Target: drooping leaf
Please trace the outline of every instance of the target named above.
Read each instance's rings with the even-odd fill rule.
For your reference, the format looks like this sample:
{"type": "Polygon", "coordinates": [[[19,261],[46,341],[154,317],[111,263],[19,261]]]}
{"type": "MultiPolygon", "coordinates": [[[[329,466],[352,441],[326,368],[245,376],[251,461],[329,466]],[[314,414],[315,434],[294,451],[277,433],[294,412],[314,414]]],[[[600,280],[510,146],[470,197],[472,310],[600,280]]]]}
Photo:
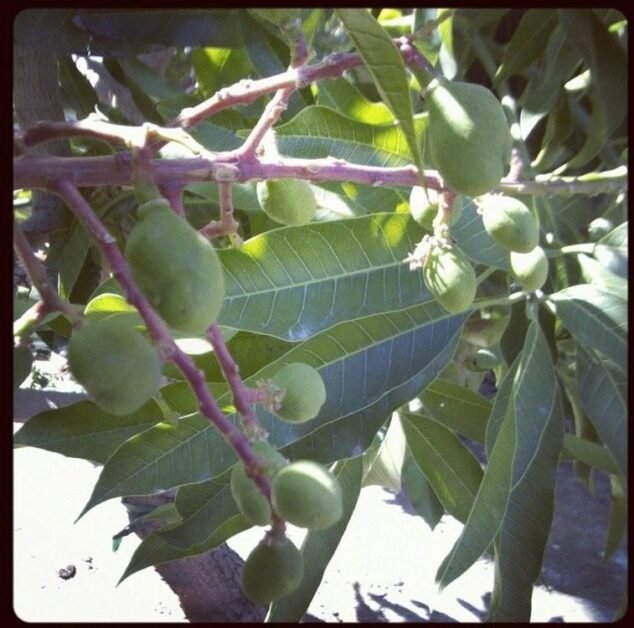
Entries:
{"type": "Polygon", "coordinates": [[[584,439],[569,433],[564,434],[564,446],[561,456],[562,459],[572,458],[592,467],[599,469],[609,474],[618,474],[620,471],[618,466],[609,452],[603,445],[584,439]]]}
{"type": "Polygon", "coordinates": [[[627,529],[628,509],[627,487],[625,478],[621,476],[610,475],[611,495],[611,501],[608,527],[604,552],[604,560],[609,560],[619,547],[627,529]]]}
{"type": "Polygon", "coordinates": [[[627,111],[627,86],[628,78],[626,54],[615,37],[611,35],[598,17],[590,10],[574,10],[558,9],[560,22],[571,44],[582,57],[591,74],[590,96],[592,103],[592,112],[585,143],[578,153],[567,165],[568,169],[581,167],[588,163],[603,147],[608,137],[621,123],[627,111]]]}
{"type": "MultiPolygon", "coordinates": [[[[554,476],[563,436],[563,419],[555,379],[555,373],[548,344],[537,322],[531,322],[514,377],[505,413],[495,439],[480,487],[461,535],[439,568],[435,579],[444,587],[465,572],[483,553],[505,528],[508,523],[516,518],[515,510],[528,493],[533,489],[547,496],[554,487],[554,476]],[[543,483],[538,482],[540,467],[544,474],[543,483]]],[[[545,528],[541,523],[533,525],[526,521],[526,537],[539,546],[533,535],[540,534],[535,528],[545,528]]],[[[511,579],[522,578],[522,574],[512,571],[503,577],[511,579]]],[[[518,600],[519,605],[526,600],[518,600]]]]}
{"type": "MultiPolygon", "coordinates": [[[[388,428],[375,451],[371,447],[364,457],[364,469],[363,486],[378,485],[397,492],[401,490],[401,471],[406,449],[406,443],[405,438],[398,415],[393,415],[388,428]]],[[[377,437],[382,434],[380,431],[377,437]]]]}
{"type": "Polygon", "coordinates": [[[551,295],[557,309],[557,316],[561,318],[564,325],[578,342],[599,351],[614,362],[623,371],[627,366],[627,300],[598,288],[591,284],[581,284],[572,286],[551,295]]]}
{"type": "Polygon", "coordinates": [[[402,483],[412,506],[417,513],[422,517],[432,530],[433,530],[445,513],[445,509],[425,475],[420,469],[414,460],[409,448],[406,453],[402,471],[402,483]]]}
{"type": "Polygon", "coordinates": [[[577,383],[581,404],[594,426],[599,436],[617,463],[621,473],[627,474],[628,413],[627,408],[627,392],[628,384],[627,373],[621,370],[610,360],[602,357],[587,347],[577,346],[577,383]]]}
{"type": "Polygon", "coordinates": [[[482,477],[482,473],[479,462],[451,431],[425,416],[420,414],[401,411],[402,424],[407,440],[407,444],[413,459],[428,481],[446,511],[461,521],[466,521],[482,477]]]}
{"type": "Polygon", "coordinates": [[[540,57],[543,53],[551,33],[557,22],[557,16],[554,9],[528,9],[522,17],[511,39],[505,46],[502,61],[497,70],[495,80],[500,81],[521,71],[540,57]]]}
{"type": "Polygon", "coordinates": [[[272,604],[265,620],[268,623],[291,622],[299,622],[307,610],[321,582],[325,571],[341,540],[357,502],[361,488],[362,462],[360,456],[349,460],[342,460],[335,465],[333,472],[338,479],[343,492],[343,514],[338,523],[326,529],[309,531],[302,544],[301,549],[304,565],[304,574],[298,589],[272,604]]]}
{"type": "Polygon", "coordinates": [[[414,127],[412,105],[404,62],[392,39],[366,9],[336,9],[337,14],[342,21],[364,62],[383,101],[388,105],[401,126],[415,164],[422,174],[423,168],[422,155],[414,127]]]}
{"type": "Polygon", "coordinates": [[[484,442],[486,427],[493,404],[483,396],[457,384],[442,379],[438,379],[433,382],[421,393],[420,397],[430,417],[447,427],[460,433],[477,442],[484,442]]]}
{"type": "Polygon", "coordinates": [[[333,222],[277,229],[257,236],[246,242],[241,249],[220,251],[226,277],[226,295],[219,323],[233,328],[274,335],[292,341],[303,340],[339,322],[384,311],[401,309],[431,299],[420,272],[412,272],[403,261],[422,236],[423,230],[407,215],[378,214],[371,216],[333,222]]]}

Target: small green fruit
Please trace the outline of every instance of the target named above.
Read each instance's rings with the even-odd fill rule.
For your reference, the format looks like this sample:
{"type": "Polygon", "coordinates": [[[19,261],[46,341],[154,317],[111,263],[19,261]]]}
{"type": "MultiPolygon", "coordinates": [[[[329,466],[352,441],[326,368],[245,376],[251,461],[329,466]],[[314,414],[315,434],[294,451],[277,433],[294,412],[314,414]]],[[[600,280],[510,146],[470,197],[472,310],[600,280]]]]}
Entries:
{"type": "Polygon", "coordinates": [[[130,234],[125,252],[134,280],[151,304],[172,328],[186,333],[201,334],[217,319],[223,304],[225,288],[222,264],[214,247],[190,225],[171,210],[167,201],[161,199],[146,203],[138,209],[140,220],[130,234]]]}
{"type": "Polygon", "coordinates": [[[524,253],[510,252],[510,267],[513,275],[525,291],[532,292],[542,287],[546,281],[548,276],[548,260],[544,250],[538,246],[528,253],[524,253]]]}
{"type": "Polygon", "coordinates": [[[497,367],[501,365],[503,361],[500,355],[496,352],[489,349],[483,348],[478,350],[475,356],[475,366],[481,370],[489,370],[497,367]]]}
{"type": "Polygon", "coordinates": [[[409,198],[410,212],[415,221],[425,229],[430,232],[433,228],[433,221],[437,213],[438,207],[438,193],[434,190],[428,189],[426,197],[425,190],[420,186],[413,186],[409,198]]]}
{"type": "Polygon", "coordinates": [[[273,411],[277,416],[286,421],[293,423],[301,423],[316,417],[326,399],[326,389],[322,377],[316,369],[304,363],[291,363],[281,368],[272,379],[275,385],[285,390],[284,396],[281,402],[281,407],[273,411]]]}
{"type": "Polygon", "coordinates": [[[161,364],[157,350],[140,332],[114,317],[89,323],[72,334],[68,347],[68,357],[69,367],[76,380],[84,387],[93,401],[103,410],[114,415],[125,415],[133,413],[157,393],[160,385],[161,371],[161,364]]]}
{"type": "Polygon", "coordinates": [[[277,539],[268,534],[249,555],[242,568],[242,587],[245,594],[250,600],[257,604],[267,605],[272,602],[293,592],[300,585],[303,575],[303,558],[296,546],[287,538],[277,539]]]}
{"type": "Polygon", "coordinates": [[[486,193],[496,186],[509,169],[511,156],[512,138],[502,105],[491,91],[480,85],[463,82],[454,82],[438,77],[429,84],[426,98],[429,114],[428,138],[432,162],[448,186],[456,192],[472,197],[486,193]]]}
{"type": "Polygon", "coordinates": [[[326,528],[336,523],[341,517],[343,513],[342,491],[338,480],[326,467],[313,461],[303,460],[291,463],[278,472],[273,479],[272,486],[272,500],[273,508],[279,516],[296,526],[313,529],[326,528]]]}
{"type": "Polygon", "coordinates": [[[268,217],[275,221],[284,225],[302,225],[311,221],[316,213],[317,205],[314,193],[311,187],[306,181],[297,179],[261,180],[256,185],[256,192],[259,204],[268,217]]]}
{"type": "Polygon", "coordinates": [[[511,251],[527,253],[535,248],[539,242],[539,224],[527,206],[519,200],[512,197],[495,195],[483,200],[480,204],[482,219],[486,231],[499,245],[511,251]]]}
{"type": "MultiPolygon", "coordinates": [[[[260,526],[268,525],[271,521],[271,510],[270,505],[255,483],[247,474],[243,464],[237,463],[233,468],[231,475],[231,489],[232,495],[242,513],[252,524],[260,526]]],[[[287,460],[273,447],[267,441],[258,441],[252,444],[252,448],[257,455],[267,461],[266,467],[262,470],[264,474],[272,478],[277,472],[287,464],[287,460]]]]}
{"type": "Polygon", "coordinates": [[[474,301],[477,285],[475,272],[470,262],[460,250],[454,246],[434,246],[430,251],[423,265],[423,275],[426,286],[438,302],[448,311],[452,313],[459,313],[468,309],[474,301]]]}

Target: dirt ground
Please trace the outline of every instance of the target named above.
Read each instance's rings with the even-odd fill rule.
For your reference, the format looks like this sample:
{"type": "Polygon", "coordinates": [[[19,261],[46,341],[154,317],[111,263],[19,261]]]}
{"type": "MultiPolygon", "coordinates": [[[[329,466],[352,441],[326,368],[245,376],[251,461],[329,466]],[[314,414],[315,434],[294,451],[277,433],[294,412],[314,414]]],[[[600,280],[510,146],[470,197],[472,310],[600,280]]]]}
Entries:
{"type": "MultiPolygon", "coordinates": [[[[146,569],[115,586],[139,541],[135,536],[126,536],[117,553],[112,552],[111,536],[127,525],[126,510],[117,499],[96,507],[75,525],[74,520],[88,498],[100,469],[90,463],[31,448],[14,451],[14,612],[28,622],[187,622],[178,598],[154,569],[146,569]]],[[[413,511],[406,496],[377,487],[364,488],[353,518],[303,621],[376,623],[401,622],[483,622],[493,582],[493,562],[483,558],[440,594],[433,581],[436,570],[458,536],[462,525],[446,514],[433,531],[413,511]]],[[[571,465],[563,462],[559,470],[555,518],[545,558],[542,579],[533,596],[533,622],[611,622],[627,584],[627,549],[624,543],[608,563],[601,560],[609,505],[608,479],[600,473],[596,477],[596,495],[592,495],[574,475],[571,465]]],[[[22,420],[47,406],[75,401],[75,394],[58,392],[19,390],[15,400],[15,417],[22,420]]],[[[255,527],[231,539],[229,545],[244,559],[263,533],[255,527]]],[[[303,532],[292,528],[290,537],[300,543],[303,532]]]]}

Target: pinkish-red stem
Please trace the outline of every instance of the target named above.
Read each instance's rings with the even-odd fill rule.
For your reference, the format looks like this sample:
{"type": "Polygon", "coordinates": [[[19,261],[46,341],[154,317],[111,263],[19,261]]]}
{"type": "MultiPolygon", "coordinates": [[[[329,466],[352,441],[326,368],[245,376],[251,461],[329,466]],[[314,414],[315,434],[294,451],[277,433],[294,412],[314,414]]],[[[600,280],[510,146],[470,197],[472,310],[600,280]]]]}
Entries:
{"type": "MultiPolygon", "coordinates": [[[[129,303],[136,307],[145,322],[147,330],[156,343],[162,355],[176,364],[189,382],[198,400],[200,411],[221,433],[247,468],[256,469],[265,462],[254,454],[246,435],[234,426],[217,404],[206,384],[203,371],[199,370],[191,358],[178,348],[171,336],[168,327],[139,290],[130,273],[126,261],[118,247],[115,239],[107,230],[73,183],[66,179],[61,179],[50,183],[49,190],[60,195],[94,238],[115,277],[122,287],[129,303]]],[[[256,473],[253,478],[265,496],[270,497],[270,482],[267,477],[256,473]]]]}
{"type": "Polygon", "coordinates": [[[28,311],[32,314],[31,324],[34,325],[44,318],[48,313],[58,311],[65,315],[74,325],[79,319],[78,314],[72,306],[60,298],[57,292],[49,282],[44,265],[35,255],[26,237],[16,221],[14,219],[13,236],[13,248],[23,264],[32,283],[39,292],[41,301],[28,311]]]}
{"type": "Polygon", "coordinates": [[[231,355],[225,343],[218,325],[213,323],[208,330],[208,337],[224,376],[232,392],[235,406],[242,418],[246,432],[254,437],[264,435],[265,432],[253,410],[254,399],[258,398],[257,391],[251,389],[245,385],[240,375],[239,367],[231,355]]]}

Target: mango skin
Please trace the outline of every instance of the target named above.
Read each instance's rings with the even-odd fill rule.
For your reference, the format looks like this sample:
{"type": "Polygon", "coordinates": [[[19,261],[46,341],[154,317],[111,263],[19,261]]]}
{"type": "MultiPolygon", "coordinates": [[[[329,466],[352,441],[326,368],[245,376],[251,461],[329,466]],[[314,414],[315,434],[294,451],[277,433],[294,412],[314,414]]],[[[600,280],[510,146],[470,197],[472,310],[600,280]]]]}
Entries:
{"type": "Polygon", "coordinates": [[[510,252],[510,265],[512,274],[525,291],[532,292],[541,288],[545,283],[548,277],[548,272],[549,268],[548,259],[543,248],[538,246],[527,253],[510,252]]]}
{"type": "Polygon", "coordinates": [[[473,303],[477,287],[475,272],[472,265],[463,253],[454,246],[440,246],[432,248],[423,266],[423,276],[426,285],[436,300],[450,313],[459,313],[468,309],[473,303]]]}
{"type": "Polygon", "coordinates": [[[302,554],[288,538],[274,539],[268,535],[255,548],[249,555],[242,568],[242,587],[245,594],[251,601],[257,604],[267,605],[273,601],[285,596],[297,589],[303,577],[303,561],[302,554]]]}
{"type": "Polygon", "coordinates": [[[129,235],[125,250],[125,254],[134,279],[142,292],[168,325],[179,331],[196,335],[202,334],[218,317],[222,307],[225,291],[222,264],[214,247],[182,218],[175,214],[165,200],[156,200],[143,204],[138,211],[140,220],[129,235]]]}
{"type": "Polygon", "coordinates": [[[274,221],[284,225],[301,225],[309,223],[315,216],[317,205],[313,190],[306,181],[297,179],[260,180],[256,185],[256,194],[261,207],[268,217],[274,221]]]}
{"type": "Polygon", "coordinates": [[[304,363],[291,363],[281,368],[272,379],[275,384],[286,391],[282,400],[280,408],[274,411],[276,415],[287,422],[296,423],[303,423],[316,417],[326,399],[326,389],[322,378],[317,370],[304,363]]]}
{"type": "MultiPolygon", "coordinates": [[[[247,474],[243,465],[239,463],[233,467],[231,475],[231,489],[232,495],[243,515],[254,525],[263,526],[270,524],[272,515],[270,505],[255,483],[247,474]]],[[[287,464],[287,460],[274,448],[265,441],[252,442],[252,448],[257,455],[268,462],[264,470],[265,474],[271,477],[287,464]]]]}
{"type": "Polygon", "coordinates": [[[428,133],[431,161],[445,182],[452,190],[470,197],[475,197],[488,192],[496,186],[509,169],[511,160],[512,138],[502,105],[491,91],[481,85],[438,78],[430,82],[426,98],[429,114],[429,129],[428,133]]]}
{"type": "Polygon", "coordinates": [[[527,206],[519,200],[509,196],[494,196],[481,204],[481,214],[485,229],[492,239],[508,250],[523,253],[527,253],[533,250],[539,243],[539,224],[527,206]]]}
{"type": "Polygon", "coordinates": [[[74,377],[86,390],[92,400],[104,411],[116,415],[127,415],[137,410],[158,392],[161,379],[161,362],[156,348],[138,331],[114,317],[89,323],[72,334],[68,347],[68,359],[69,367],[74,377]]]}
{"type": "Polygon", "coordinates": [[[277,473],[273,478],[271,495],[273,507],[276,513],[291,524],[301,527],[313,529],[327,528],[339,521],[343,513],[342,491],[338,480],[326,467],[313,461],[301,460],[289,464],[277,473]]]}

